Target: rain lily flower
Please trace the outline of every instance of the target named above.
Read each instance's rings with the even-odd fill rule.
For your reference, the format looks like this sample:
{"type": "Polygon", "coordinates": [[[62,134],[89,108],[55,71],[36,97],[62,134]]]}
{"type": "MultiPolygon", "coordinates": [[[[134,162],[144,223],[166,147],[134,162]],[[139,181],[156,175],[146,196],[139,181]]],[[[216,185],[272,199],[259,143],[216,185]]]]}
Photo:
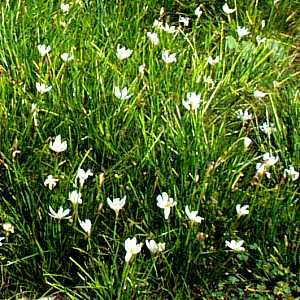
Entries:
{"type": "Polygon", "coordinates": [[[144,74],[145,70],[145,64],[143,64],[139,66],[139,72],[140,74],[144,74]]]}
{"type": "Polygon", "coordinates": [[[59,180],[51,175],[48,175],[45,181],[44,180],[44,185],[46,186],[48,185],[49,190],[52,190],[56,185],[59,180]]]}
{"type": "Polygon", "coordinates": [[[157,254],[155,253],[161,252],[165,250],[165,243],[157,243],[153,240],[146,240],[146,245],[149,250],[152,254],[157,254]]]}
{"type": "Polygon", "coordinates": [[[150,42],[154,44],[155,46],[159,44],[159,39],[157,33],[153,32],[155,33],[147,32],[147,37],[150,41],[150,42]]]}
{"type": "Polygon", "coordinates": [[[126,199],[126,197],[125,195],[122,199],[120,198],[114,198],[112,202],[109,197],[108,199],[107,197],[107,201],[110,208],[114,210],[117,216],[118,216],[120,210],[124,207],[126,199]]]}
{"type": "Polygon", "coordinates": [[[189,24],[189,18],[188,17],[184,17],[180,16],[179,19],[179,23],[183,23],[183,25],[187,27],[189,24]]]}
{"type": "Polygon", "coordinates": [[[289,169],[284,169],[284,178],[288,177],[291,178],[292,181],[294,181],[298,179],[299,177],[299,172],[295,171],[295,170],[293,166],[290,166],[289,169]]]}
{"type": "Polygon", "coordinates": [[[170,64],[171,63],[176,62],[176,53],[171,54],[170,55],[168,50],[164,50],[162,53],[162,58],[166,64],[170,64]]]}
{"type": "Polygon", "coordinates": [[[245,251],[245,248],[241,246],[245,242],[242,240],[238,241],[238,242],[234,240],[231,240],[230,242],[226,240],[225,242],[226,246],[235,251],[245,251]]]}
{"type": "Polygon", "coordinates": [[[51,47],[49,46],[43,45],[45,44],[41,44],[37,46],[39,53],[42,57],[49,53],[51,51],[51,47]]]}
{"type": "Polygon", "coordinates": [[[129,238],[125,240],[125,248],[126,252],[125,259],[126,262],[129,262],[132,256],[135,255],[141,251],[142,243],[138,244],[137,243],[136,237],[134,237],[131,239],[129,238]]]}
{"type": "Polygon", "coordinates": [[[80,186],[81,187],[83,187],[85,181],[89,176],[93,176],[93,174],[89,168],[87,171],[84,171],[84,169],[79,168],[76,176],[76,180],[79,180],[80,186]]]}
{"type": "Polygon", "coordinates": [[[189,206],[185,206],[185,212],[190,220],[193,222],[198,223],[200,223],[205,219],[199,216],[197,216],[198,212],[199,211],[190,211],[188,207],[189,206]]]}
{"type": "Polygon", "coordinates": [[[82,228],[87,234],[89,237],[91,234],[91,223],[90,219],[85,219],[85,221],[83,221],[79,220],[79,223],[82,228]]]}
{"type": "Polygon", "coordinates": [[[236,205],[236,210],[238,218],[240,218],[242,216],[249,214],[249,209],[248,211],[249,205],[246,205],[242,206],[239,204],[236,205]]]}
{"type": "Polygon", "coordinates": [[[57,152],[57,153],[65,151],[67,148],[67,141],[63,141],[62,143],[61,136],[62,135],[58,135],[57,137],[56,135],[54,142],[50,142],[49,147],[49,148],[55,152],[57,152]]]}
{"type": "Polygon", "coordinates": [[[248,35],[250,32],[244,27],[242,27],[238,26],[237,29],[237,33],[239,37],[240,38],[241,38],[248,35]]]}
{"type": "Polygon", "coordinates": [[[266,96],[268,94],[258,90],[255,90],[253,95],[255,96],[253,97],[262,98],[266,96]]]}
{"type": "Polygon", "coordinates": [[[278,156],[276,157],[269,154],[271,153],[267,152],[263,155],[264,164],[268,167],[275,165],[278,162],[279,158],[278,156]]]}
{"type": "Polygon", "coordinates": [[[173,198],[170,198],[166,192],[163,192],[163,193],[157,196],[157,206],[163,209],[164,209],[164,215],[165,219],[168,219],[170,212],[170,208],[175,206],[177,203],[178,202],[174,202],[173,198]]]}
{"type": "Polygon", "coordinates": [[[247,108],[244,112],[242,109],[239,109],[236,113],[237,117],[243,121],[243,123],[249,121],[247,120],[251,120],[252,118],[252,114],[250,114],[249,115],[248,110],[247,108]]]}
{"type": "Polygon", "coordinates": [[[163,23],[162,22],[155,19],[153,23],[153,27],[155,28],[162,29],[163,27],[163,23]]]}
{"type": "Polygon", "coordinates": [[[70,219],[71,217],[72,216],[68,216],[70,212],[70,210],[68,209],[64,210],[62,206],[61,205],[57,213],[53,210],[51,206],[49,206],[50,213],[47,213],[52,217],[60,220],[65,219],[70,219]]]}
{"type": "Polygon", "coordinates": [[[236,9],[230,9],[227,3],[225,3],[222,8],[223,8],[224,13],[229,14],[233,13],[236,9]]]}
{"type": "Polygon", "coordinates": [[[274,125],[274,123],[270,123],[270,124],[266,122],[263,123],[263,124],[259,126],[260,130],[264,132],[265,134],[270,135],[272,133],[276,131],[276,129],[274,125]]]}
{"type": "Polygon", "coordinates": [[[3,244],[1,241],[5,239],[5,237],[0,237],[0,248],[3,244]]]}
{"type": "Polygon", "coordinates": [[[46,93],[50,91],[52,88],[52,86],[47,86],[43,83],[38,83],[37,81],[36,86],[36,88],[38,92],[42,93],[46,93]]]}
{"type": "Polygon", "coordinates": [[[61,9],[63,13],[65,13],[69,12],[70,6],[71,5],[67,4],[62,3],[60,6],[61,9]]]}
{"type": "Polygon", "coordinates": [[[169,26],[168,23],[165,23],[164,27],[163,25],[161,29],[167,33],[173,34],[176,33],[176,29],[175,26],[169,26]]]}
{"type": "Polygon", "coordinates": [[[74,56],[68,53],[65,53],[61,54],[60,58],[61,56],[61,58],[64,62],[68,62],[74,59],[74,56]]]}
{"type": "Polygon", "coordinates": [[[187,93],[187,100],[182,100],[182,103],[184,107],[188,110],[194,110],[194,111],[198,109],[200,105],[201,99],[201,95],[194,92],[189,92],[191,93],[187,93]]]}
{"type": "Polygon", "coordinates": [[[269,177],[270,179],[271,175],[270,173],[266,171],[266,167],[268,167],[263,163],[257,163],[256,165],[256,169],[257,171],[255,175],[255,177],[260,177],[264,175],[265,174],[268,179],[269,177]]]}
{"type": "Polygon", "coordinates": [[[120,48],[120,45],[117,45],[117,55],[118,59],[123,60],[131,56],[131,55],[133,51],[134,50],[128,49],[127,49],[124,47],[120,48]]]}
{"type": "Polygon", "coordinates": [[[209,55],[207,62],[209,63],[207,64],[213,65],[217,64],[220,60],[219,56],[218,55],[215,59],[210,56],[209,55]]]}
{"type": "Polygon", "coordinates": [[[252,140],[248,137],[244,137],[244,148],[246,151],[252,142],[252,140]]]}
{"type": "Polygon", "coordinates": [[[202,11],[199,5],[195,10],[195,12],[194,12],[198,19],[199,18],[200,18],[203,12],[202,11]]]}
{"type": "Polygon", "coordinates": [[[121,91],[119,87],[115,86],[113,89],[113,92],[116,97],[122,100],[126,100],[131,98],[132,96],[132,94],[128,94],[128,90],[127,87],[124,87],[121,91]]]}
{"type": "Polygon", "coordinates": [[[76,191],[73,191],[69,193],[69,199],[67,199],[71,201],[73,205],[82,204],[82,202],[81,193],[76,191]]]}
{"type": "Polygon", "coordinates": [[[14,226],[12,224],[8,223],[4,223],[3,225],[2,223],[3,230],[7,233],[14,233],[14,226]]]}

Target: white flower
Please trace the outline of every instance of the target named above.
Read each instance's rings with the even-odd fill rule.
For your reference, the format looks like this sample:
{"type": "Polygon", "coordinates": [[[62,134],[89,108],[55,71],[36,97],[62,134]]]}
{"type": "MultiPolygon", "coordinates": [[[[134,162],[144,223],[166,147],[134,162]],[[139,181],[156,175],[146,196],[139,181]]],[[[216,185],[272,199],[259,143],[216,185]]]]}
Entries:
{"type": "Polygon", "coordinates": [[[93,174],[89,168],[87,171],[84,171],[84,169],[79,168],[76,176],[76,180],[79,180],[80,186],[81,187],[83,187],[83,185],[85,181],[88,177],[89,176],[93,176],[93,174]]]}
{"type": "Polygon", "coordinates": [[[38,106],[34,103],[33,102],[31,108],[32,118],[33,116],[34,126],[37,127],[38,127],[38,122],[37,118],[39,110],[37,107],[38,106]]]}
{"type": "Polygon", "coordinates": [[[266,152],[263,156],[264,164],[268,167],[275,165],[278,162],[279,158],[280,157],[271,156],[269,152],[266,152]]]}
{"type": "Polygon", "coordinates": [[[261,22],[261,29],[265,29],[264,28],[266,24],[265,20],[263,19],[261,22]]]}
{"type": "Polygon", "coordinates": [[[127,49],[124,47],[120,48],[120,45],[117,45],[117,55],[118,59],[123,60],[131,56],[131,55],[133,51],[134,50],[127,49]]]}
{"type": "Polygon", "coordinates": [[[202,11],[199,5],[195,10],[195,12],[194,12],[198,19],[199,18],[200,18],[203,12],[202,11]]]}
{"type": "Polygon", "coordinates": [[[62,3],[60,6],[61,9],[63,13],[67,13],[69,11],[70,7],[70,6],[71,5],[62,3]]]}
{"type": "Polygon", "coordinates": [[[8,233],[9,232],[14,233],[14,226],[12,224],[8,223],[4,223],[3,225],[2,223],[3,230],[8,233]]]}
{"type": "Polygon", "coordinates": [[[185,206],[185,213],[186,213],[188,217],[192,222],[200,223],[205,219],[199,216],[197,216],[198,212],[199,211],[190,211],[188,207],[189,206],[185,206]]]}
{"type": "Polygon", "coordinates": [[[119,213],[119,209],[120,210],[124,207],[126,199],[126,197],[125,195],[122,199],[120,198],[114,198],[112,202],[109,197],[108,199],[107,197],[107,200],[109,207],[115,211],[116,215],[120,214],[119,213]]]}
{"type": "Polygon", "coordinates": [[[155,253],[161,252],[165,250],[165,243],[157,243],[153,240],[146,240],[146,245],[149,250],[152,254],[157,254],[155,253]]]}
{"type": "Polygon", "coordinates": [[[183,23],[184,26],[188,26],[189,24],[189,18],[188,17],[184,17],[180,16],[179,19],[179,23],[183,23]]]}
{"type": "Polygon", "coordinates": [[[209,55],[207,62],[209,63],[207,64],[213,65],[217,64],[220,60],[219,56],[218,55],[215,59],[210,56],[209,55]]]}
{"type": "Polygon", "coordinates": [[[257,163],[256,165],[256,169],[257,171],[255,175],[255,177],[259,177],[264,175],[265,174],[268,179],[269,177],[270,179],[271,175],[270,173],[266,171],[266,166],[267,168],[266,164],[262,163],[257,163]]]}
{"type": "Polygon", "coordinates": [[[57,137],[56,135],[54,142],[50,142],[49,147],[49,148],[55,152],[57,152],[57,153],[65,151],[67,148],[67,141],[63,141],[62,143],[61,136],[62,135],[58,135],[57,137]]]}
{"type": "Polygon", "coordinates": [[[168,50],[164,50],[162,53],[162,59],[163,59],[165,63],[169,64],[175,62],[176,62],[176,53],[169,54],[169,51],[168,50]]]}
{"type": "Polygon", "coordinates": [[[165,23],[165,25],[161,27],[162,30],[168,33],[172,34],[176,33],[176,27],[174,26],[169,26],[168,23],[165,23]]]}
{"type": "Polygon", "coordinates": [[[144,74],[145,70],[145,64],[143,64],[139,66],[139,72],[140,74],[144,74]]]}
{"type": "Polygon", "coordinates": [[[249,34],[250,32],[244,27],[242,27],[238,26],[237,29],[237,33],[239,37],[240,38],[241,38],[249,34]]]}
{"type": "Polygon", "coordinates": [[[188,110],[197,110],[199,108],[201,100],[201,95],[194,92],[189,92],[191,93],[187,93],[187,100],[182,100],[182,103],[184,107],[188,110]]]}
{"type": "Polygon", "coordinates": [[[262,98],[266,96],[268,94],[258,90],[255,90],[253,95],[255,96],[253,97],[262,98]]]}
{"type": "Polygon", "coordinates": [[[222,8],[223,8],[223,10],[226,14],[230,14],[234,12],[236,9],[230,9],[227,3],[225,3],[222,8]]]}
{"type": "Polygon", "coordinates": [[[160,12],[160,17],[164,17],[163,16],[165,13],[165,8],[163,7],[161,7],[160,12]]]}
{"type": "Polygon", "coordinates": [[[267,40],[266,39],[265,37],[262,38],[258,35],[256,38],[256,40],[259,46],[261,43],[263,43],[267,40]]]}
{"type": "Polygon", "coordinates": [[[250,114],[249,115],[248,110],[247,108],[244,112],[242,109],[239,109],[236,113],[237,117],[243,121],[244,122],[245,122],[252,119],[252,114],[250,114]]]}
{"type": "Polygon", "coordinates": [[[115,86],[113,89],[113,92],[116,97],[122,100],[126,100],[131,98],[132,96],[132,94],[128,94],[128,90],[127,87],[124,87],[121,91],[119,87],[115,86]]]}
{"type": "Polygon", "coordinates": [[[153,32],[155,33],[147,32],[147,37],[150,41],[152,43],[155,45],[158,45],[159,43],[159,39],[157,33],[153,32]]]}
{"type": "Polygon", "coordinates": [[[37,46],[39,52],[42,57],[49,53],[51,51],[51,47],[49,46],[43,45],[45,44],[41,44],[37,46]]]}
{"type": "Polygon", "coordinates": [[[269,123],[265,122],[263,124],[259,126],[260,130],[264,132],[265,134],[270,135],[272,133],[276,131],[276,129],[273,123],[267,124],[269,123]]]}
{"type": "Polygon", "coordinates": [[[155,19],[153,23],[153,27],[155,28],[162,29],[163,27],[163,23],[155,19]]]}
{"type": "Polygon", "coordinates": [[[230,248],[235,251],[245,251],[245,248],[241,245],[245,242],[242,240],[238,241],[238,242],[234,240],[231,240],[230,242],[226,240],[225,242],[226,246],[230,248]]]}
{"type": "Polygon", "coordinates": [[[82,204],[81,193],[76,191],[73,191],[69,193],[69,197],[68,201],[69,199],[72,203],[72,204],[76,205],[78,204],[82,204]]]}
{"type": "Polygon", "coordinates": [[[60,56],[63,61],[68,62],[74,59],[74,56],[68,53],[62,53],[64,54],[60,54],[62,55],[60,56]]]}
{"type": "Polygon", "coordinates": [[[44,180],[44,185],[46,186],[48,185],[49,190],[52,190],[56,185],[59,180],[51,175],[48,175],[45,181],[44,180]]]}
{"type": "Polygon", "coordinates": [[[49,206],[50,213],[47,213],[52,217],[60,220],[65,219],[70,219],[71,217],[72,216],[68,216],[70,212],[70,210],[68,209],[64,210],[62,206],[61,205],[57,213],[53,210],[51,206],[49,206]]]}
{"type": "Polygon", "coordinates": [[[38,92],[42,93],[46,93],[50,91],[52,88],[52,86],[47,86],[43,83],[38,83],[37,81],[36,86],[36,88],[38,92]]]}
{"type": "Polygon", "coordinates": [[[129,262],[132,256],[135,255],[141,251],[142,243],[138,244],[137,243],[136,237],[134,237],[131,239],[129,238],[125,240],[125,248],[126,252],[125,259],[126,262],[129,262]]]}
{"type": "Polygon", "coordinates": [[[87,234],[89,237],[91,233],[91,223],[90,219],[85,219],[85,221],[83,221],[79,220],[79,223],[82,228],[87,234]]]}
{"type": "Polygon", "coordinates": [[[244,137],[244,147],[246,151],[252,142],[252,140],[248,137],[244,137]]]}
{"type": "Polygon", "coordinates": [[[292,166],[290,166],[289,169],[284,169],[284,178],[289,177],[293,180],[291,181],[294,181],[298,179],[299,177],[299,172],[295,171],[294,167],[292,166]]]}
{"type": "Polygon", "coordinates": [[[174,202],[173,198],[170,198],[166,192],[162,192],[162,194],[157,196],[157,206],[163,209],[164,209],[164,215],[165,219],[168,219],[170,212],[170,208],[175,206],[177,203],[178,202],[174,202]]]}
{"type": "Polygon", "coordinates": [[[0,237],[0,248],[3,244],[1,241],[5,239],[5,237],[0,237]]]}
{"type": "Polygon", "coordinates": [[[236,210],[238,218],[240,218],[242,216],[249,214],[249,209],[248,211],[249,205],[245,205],[241,207],[241,205],[239,204],[236,205],[236,210]]]}

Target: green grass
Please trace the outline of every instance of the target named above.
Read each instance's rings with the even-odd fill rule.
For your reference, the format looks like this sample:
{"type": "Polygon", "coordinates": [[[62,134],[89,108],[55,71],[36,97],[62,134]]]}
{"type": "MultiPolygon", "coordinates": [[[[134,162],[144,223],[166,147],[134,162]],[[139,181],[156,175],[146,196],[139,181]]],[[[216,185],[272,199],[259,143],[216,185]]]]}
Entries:
{"type": "Polygon", "coordinates": [[[0,8],[0,222],[14,225],[14,233],[8,233],[1,227],[0,265],[1,269],[0,299],[37,298],[50,295],[64,295],[71,299],[257,299],[295,299],[299,293],[299,180],[284,179],[284,170],[292,164],[298,172],[300,168],[299,35],[299,1],[281,0],[275,6],[273,1],[228,1],[229,7],[238,9],[228,17],[222,10],[223,1],[201,1],[202,15],[198,21],[194,13],[198,3],[194,1],[105,1],[70,1],[70,11],[63,14],[58,1],[3,1],[0,8]],[[271,177],[255,177],[256,166],[267,151],[280,158],[270,169],[271,177]],[[165,191],[177,202],[167,221],[155,198],[165,191]],[[125,240],[134,236],[143,244],[142,251],[125,263],[125,240]],[[161,19],[179,28],[175,35],[152,27],[154,20],[159,18],[162,2],[166,12],[161,19]],[[201,103],[197,111],[187,111],[182,104],[190,91],[201,95],[201,103]],[[58,154],[48,148],[51,139],[59,134],[67,141],[68,149],[58,154]],[[49,216],[49,205],[56,211],[62,206],[71,210],[72,219],[59,221],[49,216]],[[126,202],[117,219],[106,199],[126,196],[126,202]],[[146,238],[165,243],[165,250],[152,256],[144,243],[146,238]],[[133,97],[122,101],[113,95],[113,86],[128,87],[133,97]],[[234,252],[224,245],[226,240],[244,240],[245,252],[234,252]],[[76,175],[79,168],[90,169],[94,174],[79,188],[76,175]],[[184,211],[186,205],[205,219],[201,224],[192,224],[184,211]],[[72,190],[81,191],[83,202],[75,209],[67,197],[72,190]],[[121,61],[116,58],[117,44],[133,50],[131,57],[121,61]],[[77,218],[92,220],[91,238],[86,238],[77,218]],[[164,49],[176,54],[177,62],[168,65],[163,62],[161,55],[164,49]],[[253,118],[244,124],[236,115],[239,109],[248,109],[253,118]],[[60,180],[52,191],[43,185],[49,174],[60,180]],[[236,204],[249,205],[249,214],[237,219],[236,204]],[[258,128],[267,121],[274,124],[276,131],[268,135],[258,128]],[[53,87],[48,93],[38,94],[35,85],[37,81],[53,87]],[[145,34],[149,31],[158,33],[159,45],[152,45],[145,34]],[[52,49],[45,57],[39,56],[38,44],[50,45],[52,49]],[[246,27],[251,33],[239,40],[236,32],[237,26],[246,27]],[[179,26],[179,15],[191,18],[189,27],[179,26]],[[73,53],[75,59],[64,63],[60,57],[63,52],[73,53]],[[214,67],[206,63],[209,56],[222,58],[214,67]],[[253,141],[248,150],[244,150],[243,139],[246,135],[253,141]],[[259,98],[253,96],[255,89],[268,93],[267,97],[259,98]],[[38,108],[36,127],[32,110],[33,102],[38,108]],[[256,35],[267,38],[265,42],[257,44],[256,35]],[[139,67],[145,63],[145,74],[139,73],[139,67]],[[260,22],[264,19],[266,24],[262,30],[260,22]],[[104,173],[104,183],[99,180],[104,173]]]}

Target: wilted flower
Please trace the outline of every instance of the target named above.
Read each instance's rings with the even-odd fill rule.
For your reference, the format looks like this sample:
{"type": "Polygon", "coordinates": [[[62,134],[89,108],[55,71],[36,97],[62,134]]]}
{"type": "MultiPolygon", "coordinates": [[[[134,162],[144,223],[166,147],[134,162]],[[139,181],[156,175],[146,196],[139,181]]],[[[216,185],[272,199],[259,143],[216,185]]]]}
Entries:
{"type": "Polygon", "coordinates": [[[182,100],[182,103],[185,108],[189,110],[197,110],[199,108],[201,100],[201,95],[194,92],[189,92],[191,93],[187,93],[187,100],[182,100]]]}
{"type": "Polygon", "coordinates": [[[249,34],[250,32],[244,27],[242,27],[238,26],[237,29],[237,33],[239,37],[240,38],[241,38],[249,34]]]}
{"type": "Polygon", "coordinates": [[[248,149],[248,148],[252,142],[252,140],[248,137],[244,137],[244,146],[245,150],[248,149]]]}
{"type": "Polygon", "coordinates": [[[34,126],[37,127],[38,127],[38,122],[37,118],[39,110],[37,107],[38,106],[34,103],[33,102],[31,108],[32,118],[33,116],[34,126]]]}
{"type": "Polygon", "coordinates": [[[81,193],[76,191],[73,191],[69,193],[69,199],[72,203],[72,204],[76,205],[78,204],[82,204],[82,202],[81,193]]]}
{"type": "Polygon", "coordinates": [[[133,51],[134,50],[128,49],[127,49],[124,47],[120,48],[120,45],[117,45],[117,55],[118,59],[123,60],[131,56],[131,55],[133,51]]]}
{"type": "Polygon", "coordinates": [[[226,14],[230,14],[234,12],[236,9],[230,9],[227,3],[225,3],[222,8],[223,8],[223,10],[226,14]]]}
{"type": "Polygon", "coordinates": [[[116,97],[122,100],[126,100],[131,98],[132,96],[132,94],[128,94],[128,90],[127,87],[124,87],[121,91],[119,87],[115,86],[113,89],[113,92],[116,97]]]}
{"type": "Polygon", "coordinates": [[[178,202],[174,202],[173,198],[170,198],[166,192],[162,192],[162,194],[157,196],[157,206],[163,209],[164,209],[164,215],[165,219],[168,219],[170,212],[170,208],[175,206],[177,203],[178,202]]]}
{"type": "Polygon", "coordinates": [[[255,96],[253,97],[262,98],[266,96],[268,94],[258,90],[255,90],[253,95],[255,96]]]}
{"type": "Polygon", "coordinates": [[[8,223],[4,223],[3,225],[2,223],[3,230],[8,233],[11,232],[9,233],[14,233],[14,226],[12,224],[8,223]]]}
{"type": "Polygon", "coordinates": [[[43,45],[45,44],[41,44],[37,46],[39,52],[42,57],[49,53],[51,51],[51,47],[49,46],[43,45]]]}
{"type": "Polygon", "coordinates": [[[60,56],[63,61],[68,62],[74,59],[74,56],[68,53],[62,53],[64,54],[60,54],[62,55],[60,56]]]}
{"type": "Polygon", "coordinates": [[[245,122],[252,119],[252,114],[250,114],[249,115],[248,110],[247,108],[244,112],[242,109],[239,109],[236,113],[237,117],[243,121],[244,122],[245,122]]]}
{"type": "Polygon", "coordinates": [[[259,126],[260,130],[264,132],[266,134],[270,135],[272,133],[276,131],[276,129],[274,125],[274,123],[270,123],[264,122],[263,124],[259,126]]]}
{"type": "Polygon", "coordinates": [[[242,206],[239,204],[236,205],[236,210],[238,218],[240,218],[242,216],[249,214],[249,209],[248,211],[249,205],[246,205],[242,206]]]}
{"type": "Polygon", "coordinates": [[[126,262],[129,262],[132,256],[135,255],[141,251],[142,243],[138,244],[137,243],[136,237],[134,237],[131,239],[129,238],[125,240],[125,248],[126,252],[125,259],[126,262]]]}
{"type": "Polygon", "coordinates": [[[230,242],[226,240],[225,242],[226,246],[230,248],[235,251],[245,251],[245,248],[241,245],[245,242],[242,240],[238,241],[238,242],[234,240],[231,240],[230,242]]]}
{"type": "Polygon", "coordinates": [[[50,91],[52,88],[52,86],[47,86],[43,83],[38,83],[37,81],[36,86],[36,88],[38,92],[42,93],[46,93],[50,91]]]}
{"type": "Polygon", "coordinates": [[[70,6],[71,5],[62,3],[60,6],[61,10],[65,13],[67,13],[69,11],[70,7],[70,6]]]}
{"type": "Polygon", "coordinates": [[[290,166],[289,169],[284,169],[284,178],[288,177],[292,179],[292,181],[294,181],[298,179],[299,177],[299,172],[295,171],[294,167],[292,166],[290,166]]]}
{"type": "Polygon", "coordinates": [[[107,197],[107,200],[109,207],[115,211],[116,215],[118,215],[120,210],[124,207],[126,199],[126,197],[125,195],[122,199],[120,198],[114,198],[112,202],[109,197],[108,199],[107,197]]]}
{"type": "Polygon", "coordinates": [[[264,164],[268,167],[272,166],[278,162],[279,158],[278,156],[276,157],[269,154],[271,153],[267,152],[263,155],[264,164]]]}
{"type": "Polygon", "coordinates": [[[203,12],[202,11],[199,5],[195,10],[195,12],[194,12],[198,19],[199,18],[200,18],[203,12]]]}
{"type": "Polygon", "coordinates": [[[45,181],[44,180],[44,185],[47,186],[48,184],[48,187],[51,191],[54,188],[59,180],[51,175],[48,175],[45,181]]]}
{"type": "Polygon", "coordinates": [[[184,17],[180,16],[179,19],[179,23],[183,23],[184,26],[188,26],[189,24],[189,18],[188,17],[184,17]]]}
{"type": "Polygon", "coordinates": [[[81,187],[83,187],[83,185],[85,181],[88,177],[89,176],[93,176],[93,174],[89,168],[87,171],[84,171],[84,169],[79,168],[76,176],[76,180],[79,180],[80,186],[81,187]]]}
{"type": "Polygon", "coordinates": [[[175,62],[176,62],[176,53],[169,54],[169,51],[168,50],[164,50],[162,53],[162,59],[163,59],[165,63],[169,64],[175,62]]]}
{"type": "Polygon", "coordinates": [[[58,135],[57,137],[56,135],[54,142],[50,142],[49,147],[52,150],[58,153],[61,152],[65,151],[67,148],[67,141],[63,141],[62,143],[61,136],[62,135],[58,135]]]}
{"type": "Polygon", "coordinates": [[[155,253],[161,252],[165,250],[165,243],[157,243],[153,240],[146,240],[146,245],[149,250],[152,254],[157,254],[155,253]]]}
{"type": "Polygon", "coordinates": [[[91,223],[90,219],[85,219],[85,221],[83,221],[79,220],[79,223],[82,228],[87,234],[89,237],[91,234],[91,223]]]}
{"type": "Polygon", "coordinates": [[[218,55],[215,59],[210,56],[209,55],[207,62],[209,63],[207,64],[213,65],[217,64],[220,60],[220,58],[218,55]]]}
{"type": "Polygon", "coordinates": [[[153,32],[155,33],[147,32],[147,37],[151,42],[152,43],[155,45],[158,45],[159,43],[159,39],[157,33],[153,32]]]}
{"type": "Polygon", "coordinates": [[[68,216],[70,212],[70,210],[68,209],[64,210],[62,206],[61,205],[57,213],[53,210],[51,206],[49,206],[50,213],[47,213],[52,217],[60,220],[65,219],[70,219],[71,217],[72,216],[68,216]]]}
{"type": "Polygon", "coordinates": [[[199,211],[190,211],[188,207],[189,206],[185,206],[185,213],[186,213],[188,217],[192,222],[200,223],[205,219],[199,216],[197,216],[198,212],[199,211]]]}

